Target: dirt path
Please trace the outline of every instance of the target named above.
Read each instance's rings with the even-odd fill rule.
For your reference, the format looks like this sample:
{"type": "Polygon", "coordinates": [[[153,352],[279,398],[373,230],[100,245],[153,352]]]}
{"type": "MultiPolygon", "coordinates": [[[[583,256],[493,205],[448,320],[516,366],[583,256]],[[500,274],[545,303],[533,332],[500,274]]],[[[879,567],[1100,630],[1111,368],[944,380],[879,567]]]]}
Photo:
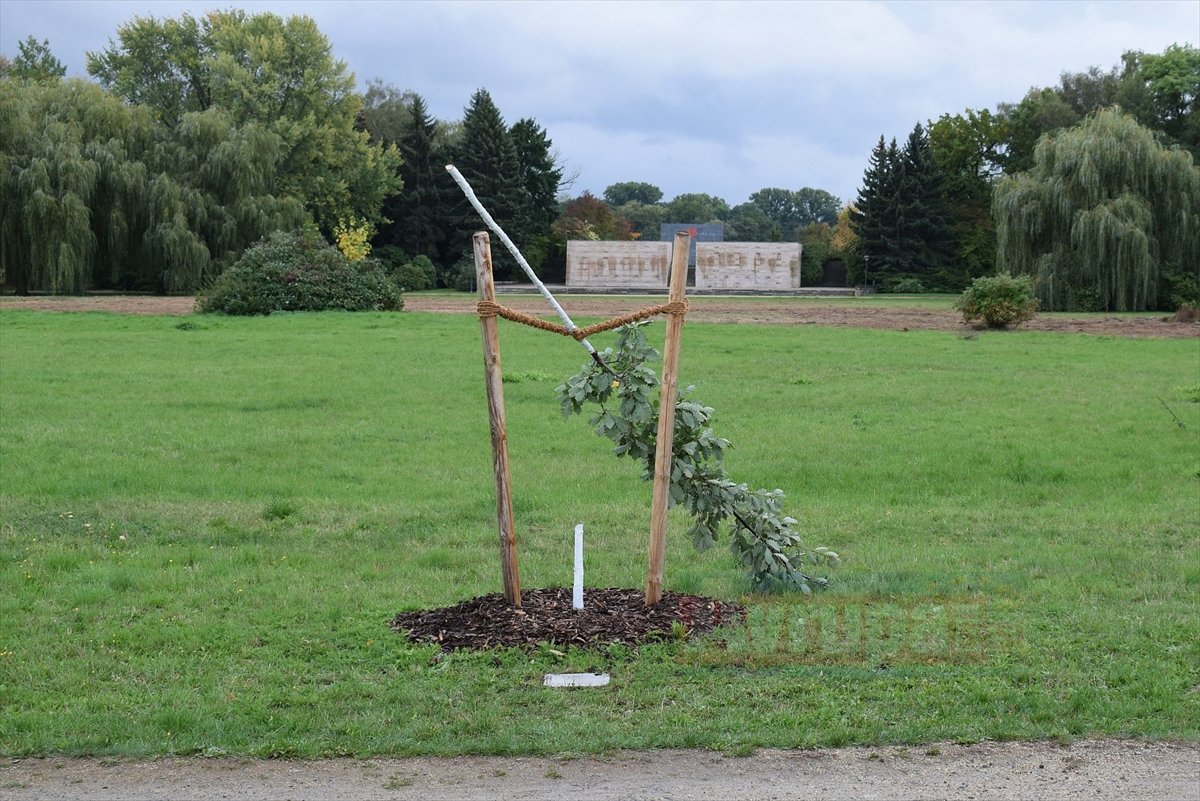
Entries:
{"type": "MultiPolygon", "coordinates": [[[[936,330],[969,334],[973,330],[962,323],[960,314],[948,309],[897,306],[871,307],[846,302],[790,299],[699,297],[692,299],[688,319],[699,322],[847,326],[886,330],[936,330]]],[[[1025,330],[1130,337],[1200,337],[1200,322],[1184,323],[1169,322],[1164,316],[1100,315],[1076,316],[1043,314],[1019,328],[1025,330]]],[[[0,297],[0,309],[22,308],[52,311],[100,311],[134,314],[189,314],[195,303],[191,297],[107,296],[75,297],[0,297]]],[[[636,309],[646,300],[634,297],[594,297],[573,295],[563,301],[574,317],[605,318],[636,309]]],[[[476,300],[465,293],[460,296],[407,295],[405,308],[411,311],[473,314],[476,300]]],[[[548,315],[544,302],[536,296],[501,296],[500,302],[516,309],[541,316],[548,315]]]]}
{"type": "Polygon", "coordinates": [[[189,758],[147,761],[55,758],[5,761],[0,767],[0,798],[22,801],[37,799],[246,799],[421,799],[425,801],[484,799],[539,799],[605,801],[645,799],[683,799],[835,801],[842,799],[1123,799],[1192,799],[1200,797],[1200,746],[1111,740],[1089,740],[1063,747],[1052,743],[1001,743],[796,751],[766,750],[741,758],[703,751],[624,752],[614,756],[573,759],[483,757],[300,761],[189,758]]]}

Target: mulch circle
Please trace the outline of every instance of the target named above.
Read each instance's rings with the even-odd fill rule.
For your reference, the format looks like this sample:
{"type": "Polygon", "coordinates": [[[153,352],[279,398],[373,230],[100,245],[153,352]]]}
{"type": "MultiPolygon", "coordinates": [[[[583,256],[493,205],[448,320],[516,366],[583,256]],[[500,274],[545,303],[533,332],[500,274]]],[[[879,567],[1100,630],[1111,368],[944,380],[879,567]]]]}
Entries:
{"type": "Polygon", "coordinates": [[[570,588],[523,590],[521,609],[512,608],[501,593],[488,594],[444,608],[400,613],[390,624],[391,628],[408,636],[413,642],[437,644],[444,652],[459,649],[481,650],[502,647],[529,647],[544,643],[561,646],[634,645],[678,636],[673,624],[682,624],[689,635],[710,631],[722,625],[741,622],[745,616],[744,607],[709,597],[667,592],[658,604],[646,606],[643,591],[623,588],[585,589],[583,610],[574,610],[570,588]]]}

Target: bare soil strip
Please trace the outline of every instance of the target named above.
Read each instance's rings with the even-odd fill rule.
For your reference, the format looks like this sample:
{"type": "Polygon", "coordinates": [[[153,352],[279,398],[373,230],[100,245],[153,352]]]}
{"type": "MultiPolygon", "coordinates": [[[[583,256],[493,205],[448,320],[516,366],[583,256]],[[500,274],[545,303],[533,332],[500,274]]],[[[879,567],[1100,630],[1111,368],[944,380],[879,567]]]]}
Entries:
{"type": "MultiPolygon", "coordinates": [[[[831,302],[709,297],[692,298],[688,319],[695,322],[844,326],[896,331],[935,330],[971,335],[975,330],[963,324],[960,315],[951,310],[913,307],[878,308],[831,302]]],[[[1094,315],[1076,316],[1043,314],[1017,328],[1023,330],[1125,337],[1200,337],[1200,322],[1171,322],[1168,316],[1094,315]]],[[[50,311],[97,312],[161,315],[184,315],[194,311],[194,298],[179,297],[99,295],[80,297],[0,297],[0,309],[22,308],[50,311]]],[[[632,297],[604,297],[572,296],[565,301],[569,311],[576,318],[606,318],[635,310],[644,299],[632,297]]],[[[450,296],[409,295],[404,299],[408,311],[474,314],[476,301],[472,295],[450,296]]],[[[537,316],[552,316],[539,296],[502,296],[503,305],[537,316]]]]}
{"type": "MultiPolygon", "coordinates": [[[[0,767],[0,797],[20,801],[36,799],[244,799],[422,799],[426,801],[489,799],[539,799],[605,801],[652,799],[685,799],[835,801],[843,799],[1110,799],[1194,799],[1200,795],[1200,749],[1198,745],[1090,739],[1065,746],[1045,742],[803,750],[764,750],[746,758],[693,750],[642,751],[573,759],[534,757],[481,757],[298,761],[221,758],[174,758],[148,761],[59,757],[5,761],[0,767]]],[[[545,690],[549,692],[586,692],[590,690],[545,690]]]]}

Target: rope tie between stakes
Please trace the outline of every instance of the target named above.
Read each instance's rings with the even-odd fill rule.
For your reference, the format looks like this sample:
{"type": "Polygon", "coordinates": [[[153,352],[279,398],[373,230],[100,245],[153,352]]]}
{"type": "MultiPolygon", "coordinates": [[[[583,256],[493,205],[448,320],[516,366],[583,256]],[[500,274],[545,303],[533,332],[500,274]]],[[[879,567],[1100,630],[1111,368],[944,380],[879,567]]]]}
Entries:
{"type": "Polygon", "coordinates": [[[614,329],[624,325],[653,317],[660,314],[672,314],[685,315],[688,310],[688,301],[676,301],[649,307],[602,322],[581,328],[569,329],[562,325],[546,321],[488,300],[480,300],[477,305],[477,313],[480,319],[497,316],[541,330],[557,333],[580,341],[594,334],[614,329]]]}

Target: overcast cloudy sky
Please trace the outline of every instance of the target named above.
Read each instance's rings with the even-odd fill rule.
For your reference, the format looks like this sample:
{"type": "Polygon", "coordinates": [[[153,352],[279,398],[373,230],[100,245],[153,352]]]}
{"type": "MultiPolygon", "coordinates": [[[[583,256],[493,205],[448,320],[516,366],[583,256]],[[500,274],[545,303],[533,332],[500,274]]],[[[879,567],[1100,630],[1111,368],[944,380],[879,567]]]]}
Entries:
{"type": "Polygon", "coordinates": [[[627,180],[647,181],[662,187],[667,199],[684,192],[714,193],[735,206],[761,187],[818,187],[849,201],[856,194],[869,151],[880,134],[903,139],[917,121],[1020,99],[1031,86],[1054,85],[1061,72],[1116,65],[1125,50],[1161,51],[1174,42],[1200,45],[1200,1],[1122,2],[553,2],[237,2],[0,0],[0,51],[11,57],[24,37],[46,38],[71,75],[85,76],[84,52],[104,48],[122,22],[136,15],[169,17],[227,7],[312,16],[362,86],[372,77],[421,93],[437,118],[458,119],[474,90],[487,88],[509,123],[531,116],[547,129],[568,172],[578,175],[572,194],[627,180]]]}

